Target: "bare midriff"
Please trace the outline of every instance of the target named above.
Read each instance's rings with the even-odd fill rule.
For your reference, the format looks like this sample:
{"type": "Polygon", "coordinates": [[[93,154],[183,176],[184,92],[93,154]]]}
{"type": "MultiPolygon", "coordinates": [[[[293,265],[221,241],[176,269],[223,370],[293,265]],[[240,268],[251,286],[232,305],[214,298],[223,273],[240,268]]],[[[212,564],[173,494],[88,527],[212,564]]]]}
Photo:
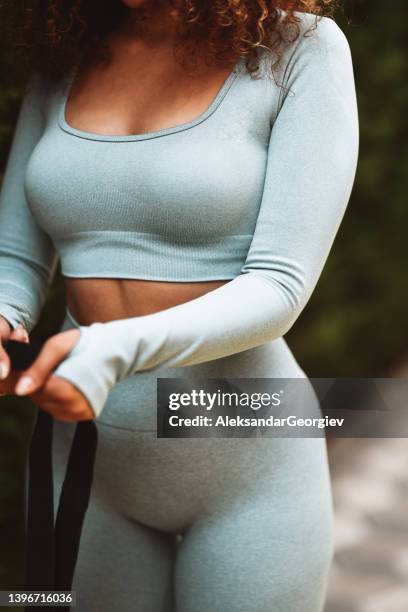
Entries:
{"type": "Polygon", "coordinates": [[[82,325],[89,325],[95,321],[106,322],[113,320],[150,314],[172,307],[199,297],[230,281],[228,280],[201,282],[172,282],[150,281],[134,279],[69,278],[65,277],[66,303],[70,312],[78,323],[82,325]]]}

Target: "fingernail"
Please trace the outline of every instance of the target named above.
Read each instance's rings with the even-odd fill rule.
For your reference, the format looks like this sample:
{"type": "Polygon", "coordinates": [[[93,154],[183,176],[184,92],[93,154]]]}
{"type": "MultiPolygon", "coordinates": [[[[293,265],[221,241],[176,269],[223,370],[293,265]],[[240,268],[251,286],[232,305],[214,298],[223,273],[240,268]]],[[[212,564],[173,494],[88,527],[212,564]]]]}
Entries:
{"type": "Polygon", "coordinates": [[[16,327],[16,330],[15,330],[19,339],[23,341],[27,338],[27,333],[24,327],[20,324],[16,327]]]}
{"type": "Polygon", "coordinates": [[[7,377],[9,373],[9,369],[7,365],[5,363],[1,362],[0,365],[0,379],[3,380],[7,377]]]}
{"type": "Polygon", "coordinates": [[[18,395],[23,395],[30,391],[34,384],[34,382],[32,378],[28,376],[23,376],[18,382],[15,389],[15,393],[18,395]]]}

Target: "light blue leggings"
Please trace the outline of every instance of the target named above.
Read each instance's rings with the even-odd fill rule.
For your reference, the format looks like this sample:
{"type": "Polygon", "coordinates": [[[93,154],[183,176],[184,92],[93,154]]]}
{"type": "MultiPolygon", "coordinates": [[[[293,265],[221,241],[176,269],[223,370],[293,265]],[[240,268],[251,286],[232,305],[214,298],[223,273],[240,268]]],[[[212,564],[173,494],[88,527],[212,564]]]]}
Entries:
{"type": "MultiPolygon", "coordinates": [[[[77,594],[77,612],[251,612],[321,612],[324,605],[327,577],[332,555],[332,503],[325,442],[322,438],[299,438],[157,439],[156,434],[156,377],[265,377],[298,377],[304,375],[283,340],[279,339],[256,349],[195,366],[139,373],[120,382],[111,392],[102,414],[96,421],[99,438],[90,504],[85,520],[73,586],[77,594]]],[[[75,424],[56,421],[54,431],[55,496],[59,494],[75,424]]],[[[78,325],[68,312],[62,330],[78,325]]]]}

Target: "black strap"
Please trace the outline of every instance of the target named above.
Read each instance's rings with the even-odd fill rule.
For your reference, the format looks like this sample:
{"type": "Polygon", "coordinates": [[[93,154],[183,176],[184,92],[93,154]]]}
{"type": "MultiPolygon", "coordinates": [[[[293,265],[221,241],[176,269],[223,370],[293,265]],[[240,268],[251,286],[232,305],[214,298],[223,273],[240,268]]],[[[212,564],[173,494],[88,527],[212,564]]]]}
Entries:
{"type": "MultiPolygon", "coordinates": [[[[94,421],[82,421],[77,424],[70,452],[65,478],[62,486],[55,525],[54,528],[52,457],[52,427],[53,419],[48,413],[38,410],[37,420],[31,441],[29,456],[29,481],[28,485],[26,573],[25,590],[71,590],[84,518],[89,503],[97,445],[97,429],[94,421]]],[[[70,606],[58,606],[55,611],[70,611],[70,606]]],[[[36,607],[26,605],[25,610],[35,612],[36,607]]],[[[55,608],[47,607],[50,611],[55,608]]]]}
{"type": "Polygon", "coordinates": [[[39,354],[42,348],[42,344],[37,341],[32,341],[29,343],[13,340],[8,340],[5,345],[6,350],[10,359],[11,365],[13,371],[21,371],[30,367],[39,354]]]}
{"type": "Polygon", "coordinates": [[[73,577],[79,549],[81,531],[90,496],[97,442],[97,430],[94,421],[84,421],[77,424],[72,444],[65,478],[62,488],[56,520],[54,536],[55,548],[55,563],[54,586],[55,590],[70,590],[72,585],[73,577]]]}
{"type": "MultiPolygon", "coordinates": [[[[53,534],[54,524],[52,457],[52,436],[53,420],[52,416],[42,410],[38,410],[36,422],[30,445],[28,471],[28,503],[26,519],[26,569],[25,590],[52,590],[53,580],[54,552],[54,538],[53,534]]],[[[35,608],[25,608],[30,610],[35,608]]]]}
{"type": "MultiPolygon", "coordinates": [[[[77,423],[69,456],[67,468],[62,488],[54,527],[52,448],[53,417],[42,410],[37,410],[36,421],[30,444],[28,470],[28,493],[26,523],[26,561],[25,590],[36,591],[59,590],[71,591],[84,517],[89,503],[97,445],[97,428],[94,421],[82,421],[77,423]]],[[[29,367],[37,357],[41,349],[41,343],[25,343],[9,340],[5,346],[12,364],[13,370],[23,370],[29,367]]],[[[35,612],[38,607],[26,605],[25,610],[35,612]]],[[[68,606],[54,609],[69,611],[68,606]]],[[[51,611],[54,607],[47,607],[51,611]]]]}

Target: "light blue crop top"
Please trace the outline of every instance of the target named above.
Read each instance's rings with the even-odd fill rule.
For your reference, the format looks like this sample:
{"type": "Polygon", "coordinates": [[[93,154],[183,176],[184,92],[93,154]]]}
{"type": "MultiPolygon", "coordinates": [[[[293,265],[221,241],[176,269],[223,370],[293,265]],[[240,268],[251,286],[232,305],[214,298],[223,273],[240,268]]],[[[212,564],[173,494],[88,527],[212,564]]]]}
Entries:
{"type": "Polygon", "coordinates": [[[271,63],[267,51],[262,55],[263,78],[253,79],[240,60],[206,111],[189,123],[145,134],[126,136],[105,136],[74,129],[65,120],[65,105],[71,81],[48,90],[34,77],[23,101],[4,178],[0,201],[0,313],[14,326],[20,322],[30,331],[37,321],[59,256],[64,276],[126,278],[192,282],[225,279],[231,281],[196,300],[147,316],[82,326],[80,342],[54,372],[75,384],[86,396],[98,416],[111,387],[123,377],[156,367],[189,365],[242,351],[282,336],[296,320],[316,285],[347,205],[354,180],[358,155],[358,116],[352,62],[348,41],[332,19],[322,17],[316,29],[303,36],[316,17],[308,13],[299,13],[300,36],[294,44],[287,44],[274,79],[265,75],[271,63]]]}
{"type": "Polygon", "coordinates": [[[190,123],[151,133],[133,136],[103,136],[72,128],[65,120],[65,105],[71,81],[45,104],[46,122],[44,134],[30,157],[25,178],[27,201],[38,223],[52,238],[61,259],[62,273],[67,276],[119,277],[170,281],[198,281],[234,278],[240,271],[252,239],[261,199],[271,122],[277,101],[269,94],[270,104],[264,102],[266,82],[259,82],[248,88],[249,75],[240,75],[244,65],[242,60],[230,75],[206,112],[190,123]]]}

